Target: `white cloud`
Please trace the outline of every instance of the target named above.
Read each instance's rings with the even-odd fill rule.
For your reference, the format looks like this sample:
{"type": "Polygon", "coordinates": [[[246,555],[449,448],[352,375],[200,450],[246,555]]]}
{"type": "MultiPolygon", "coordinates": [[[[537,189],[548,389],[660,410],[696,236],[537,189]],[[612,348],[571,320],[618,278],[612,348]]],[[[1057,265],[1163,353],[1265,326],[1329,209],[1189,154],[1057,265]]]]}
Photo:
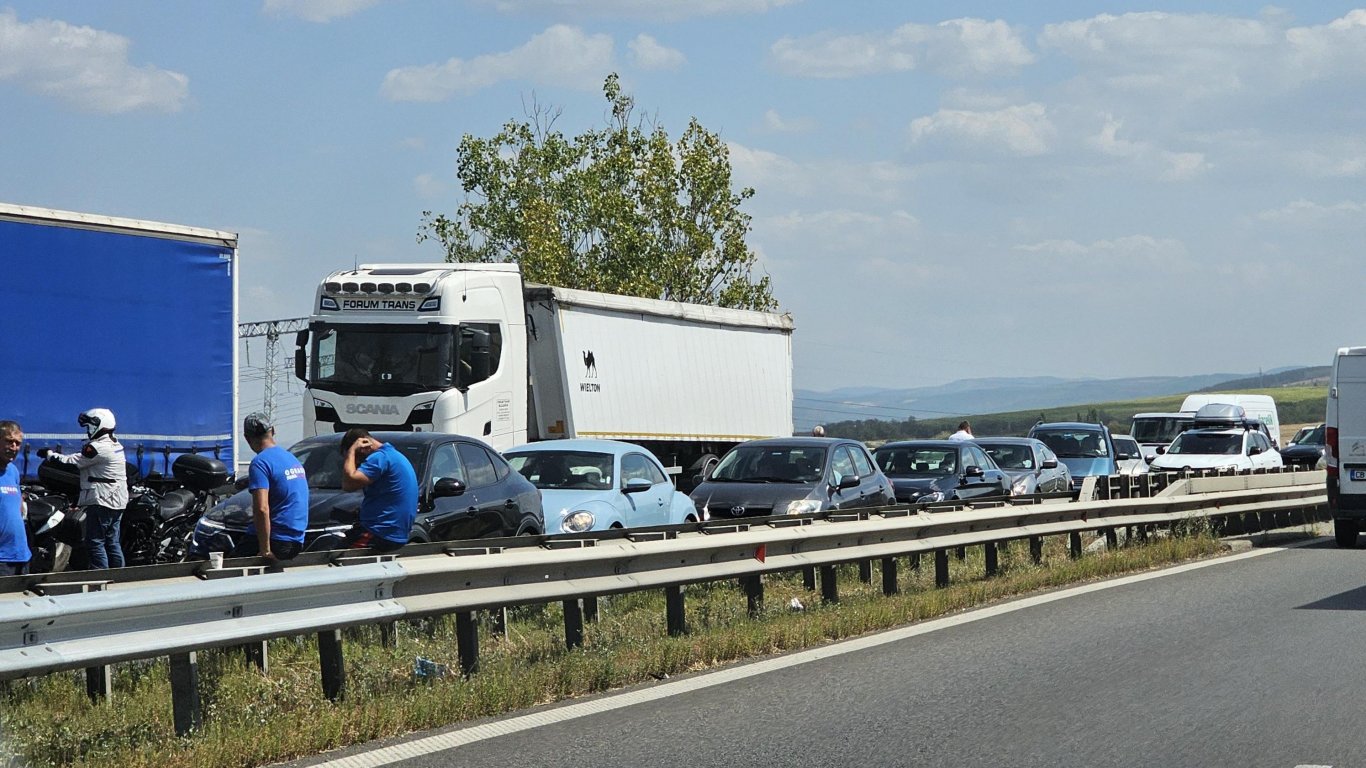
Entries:
{"type": "Polygon", "coordinates": [[[787,201],[811,198],[823,204],[830,199],[865,200],[886,203],[900,202],[905,199],[907,182],[914,178],[912,170],[898,164],[884,161],[865,163],[842,162],[837,160],[800,163],[777,153],[729,142],[727,146],[735,183],[739,186],[750,186],[761,191],[755,202],[761,205],[767,204],[766,198],[780,198],[787,201]]]}
{"type": "Polygon", "coordinates": [[[800,133],[812,130],[816,127],[816,122],[810,118],[785,118],[775,110],[769,109],[764,112],[763,121],[764,127],[769,131],[777,133],[800,133]]]}
{"type": "Polygon", "coordinates": [[[508,52],[480,56],[467,60],[452,58],[443,63],[392,69],[385,77],[381,92],[393,101],[442,101],[459,94],[468,94],[506,80],[525,80],[537,85],[558,86],[581,89],[595,89],[613,68],[613,41],[609,35],[589,35],[575,27],[555,24],[523,45],[508,52]]]}
{"type": "Polygon", "coordinates": [[[649,70],[675,70],[682,66],[686,59],[683,53],[675,49],[661,45],[655,38],[647,34],[640,34],[627,44],[631,52],[633,63],[638,67],[649,70]]]}
{"type": "Polygon", "coordinates": [[[117,113],[145,109],[173,112],[180,110],[188,96],[189,78],[183,74],[150,66],[136,67],[128,61],[130,41],[123,36],[85,26],[78,27],[59,20],[39,19],[23,23],[12,9],[0,10],[0,81],[12,81],[31,91],[55,97],[83,110],[102,113],[117,113]]]}
{"type": "Polygon", "coordinates": [[[943,139],[950,142],[992,146],[1018,156],[1036,156],[1050,152],[1050,143],[1056,135],[1056,130],[1051,122],[1044,105],[1035,102],[992,111],[977,111],[942,109],[932,115],[915,119],[910,124],[911,141],[918,144],[936,139],[943,139]]]}
{"type": "Polygon", "coordinates": [[[294,16],[314,23],[325,23],[337,18],[349,16],[378,4],[381,0],[264,0],[263,10],[268,14],[284,16],[294,16]]]}
{"type": "Polygon", "coordinates": [[[442,196],[449,189],[447,184],[435,178],[434,174],[428,173],[424,173],[414,178],[413,185],[415,193],[420,197],[429,199],[442,196]]]}
{"type": "Polygon", "coordinates": [[[823,78],[844,78],[890,72],[925,70],[956,77],[1012,73],[1035,60],[1018,33],[1003,21],[964,18],[941,22],[935,25],[906,24],[890,32],[855,35],[820,34],[803,38],[782,38],[771,46],[770,58],[780,70],[790,75],[823,78]]]}
{"type": "Polygon", "coordinates": [[[1292,202],[1278,209],[1266,210],[1257,214],[1258,219],[1265,222],[1295,224],[1313,224],[1335,219],[1353,219],[1366,222],[1366,202],[1354,201],[1345,201],[1329,205],[1301,199],[1292,202]]]}
{"type": "Polygon", "coordinates": [[[1183,270],[1190,266],[1188,249],[1180,240],[1141,235],[1130,235],[1108,240],[1098,240],[1085,244],[1070,239],[1041,241],[1033,244],[1016,245],[1013,249],[1020,252],[1074,259],[1085,259],[1089,262],[1108,262],[1128,266],[1132,269],[1155,265],[1183,270]]]}
{"type": "Polygon", "coordinates": [[[533,16],[557,15],[577,18],[594,17],[627,18],[667,21],[713,16],[762,13],[795,3],[799,0],[476,0],[479,4],[492,7],[502,13],[512,13],[533,16]]]}
{"type": "Polygon", "coordinates": [[[1173,152],[1156,148],[1149,143],[1121,138],[1119,134],[1123,122],[1111,115],[1106,115],[1100,132],[1088,140],[1089,144],[1103,155],[1126,160],[1155,177],[1167,181],[1185,181],[1201,175],[1211,167],[1204,154],[1199,152],[1173,152]]]}

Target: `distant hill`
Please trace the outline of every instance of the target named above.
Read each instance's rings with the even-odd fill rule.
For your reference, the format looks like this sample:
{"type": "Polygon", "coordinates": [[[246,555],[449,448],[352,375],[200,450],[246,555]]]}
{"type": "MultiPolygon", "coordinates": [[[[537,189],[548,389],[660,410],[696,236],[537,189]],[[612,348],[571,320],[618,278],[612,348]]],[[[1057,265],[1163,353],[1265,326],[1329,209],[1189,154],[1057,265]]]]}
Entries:
{"type": "Polygon", "coordinates": [[[900,389],[864,387],[849,387],[824,392],[798,389],[794,391],[794,427],[799,434],[815,425],[850,420],[883,420],[930,419],[1059,407],[1077,404],[1131,400],[1206,390],[1245,378],[1248,374],[1214,373],[1196,376],[1101,379],[1069,379],[1053,377],[993,378],[967,379],[936,386],[900,389]]]}
{"type": "Polygon", "coordinates": [[[1199,391],[1212,392],[1221,389],[1239,390],[1245,389],[1295,386],[1326,386],[1331,375],[1331,366],[1315,366],[1284,369],[1255,376],[1223,382],[1199,391]]]}

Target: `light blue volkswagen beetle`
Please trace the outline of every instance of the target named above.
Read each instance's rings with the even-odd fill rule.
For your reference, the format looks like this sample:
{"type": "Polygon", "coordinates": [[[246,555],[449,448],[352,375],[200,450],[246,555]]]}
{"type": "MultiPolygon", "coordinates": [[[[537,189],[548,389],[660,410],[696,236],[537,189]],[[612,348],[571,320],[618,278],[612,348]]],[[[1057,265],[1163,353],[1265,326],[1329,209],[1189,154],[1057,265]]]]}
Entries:
{"type": "Polygon", "coordinates": [[[575,439],[543,441],[514,448],[503,454],[511,465],[541,491],[546,533],[556,533],[679,524],[698,520],[695,508],[688,496],[676,490],[659,461],[651,452],[637,445],[609,440],[575,439]]]}

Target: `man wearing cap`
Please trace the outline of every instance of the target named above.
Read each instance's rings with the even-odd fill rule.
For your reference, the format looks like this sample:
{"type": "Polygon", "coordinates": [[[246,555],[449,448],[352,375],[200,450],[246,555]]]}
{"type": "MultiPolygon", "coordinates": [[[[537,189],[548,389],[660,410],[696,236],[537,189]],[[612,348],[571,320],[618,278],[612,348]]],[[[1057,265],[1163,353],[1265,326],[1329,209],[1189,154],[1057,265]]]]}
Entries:
{"type": "Polygon", "coordinates": [[[31,555],[27,540],[24,503],[20,487],[20,473],[15,459],[22,445],[24,436],[19,424],[13,421],[0,421],[0,576],[27,574],[31,555]]]}
{"type": "Polygon", "coordinates": [[[243,437],[256,454],[248,469],[248,489],[252,498],[253,521],[246,530],[248,536],[234,550],[231,556],[240,557],[259,555],[271,561],[292,560],[301,549],[308,521],[309,503],[309,490],[304,468],[294,455],[275,443],[275,429],[264,413],[254,413],[244,418],[243,437]]]}
{"type": "Polygon", "coordinates": [[[348,531],[346,540],[348,548],[367,548],[381,552],[391,551],[406,545],[417,512],[418,490],[416,475],[410,461],[389,444],[378,441],[362,428],[353,428],[344,435],[340,444],[343,460],[342,489],[348,491],[364,489],[364,496],[359,513],[359,522],[348,531]]]}

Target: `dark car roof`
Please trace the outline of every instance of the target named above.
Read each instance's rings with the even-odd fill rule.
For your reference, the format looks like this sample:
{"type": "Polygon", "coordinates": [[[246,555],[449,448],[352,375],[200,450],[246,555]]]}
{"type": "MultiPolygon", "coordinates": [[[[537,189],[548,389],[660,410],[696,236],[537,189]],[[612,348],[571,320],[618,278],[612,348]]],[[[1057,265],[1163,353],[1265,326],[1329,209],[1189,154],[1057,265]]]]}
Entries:
{"type": "Polygon", "coordinates": [[[1023,445],[1028,445],[1043,444],[1038,438],[1006,436],[988,436],[986,437],[975,437],[972,442],[983,443],[993,443],[1023,445]]]}
{"type": "Polygon", "coordinates": [[[916,440],[906,440],[890,442],[884,444],[878,448],[917,447],[955,448],[969,441],[940,439],[939,440],[925,439],[918,439],[916,440]]]}
{"type": "Polygon", "coordinates": [[[1099,432],[1105,430],[1100,424],[1085,422],[1048,422],[1034,425],[1031,430],[1047,428],[1054,429],[1052,428],[1079,430],[1089,430],[1099,432]]]}
{"type": "Polygon", "coordinates": [[[736,447],[747,446],[828,446],[848,444],[863,445],[857,440],[848,438],[814,437],[805,437],[796,436],[792,437],[765,438],[747,441],[736,447]]]}

